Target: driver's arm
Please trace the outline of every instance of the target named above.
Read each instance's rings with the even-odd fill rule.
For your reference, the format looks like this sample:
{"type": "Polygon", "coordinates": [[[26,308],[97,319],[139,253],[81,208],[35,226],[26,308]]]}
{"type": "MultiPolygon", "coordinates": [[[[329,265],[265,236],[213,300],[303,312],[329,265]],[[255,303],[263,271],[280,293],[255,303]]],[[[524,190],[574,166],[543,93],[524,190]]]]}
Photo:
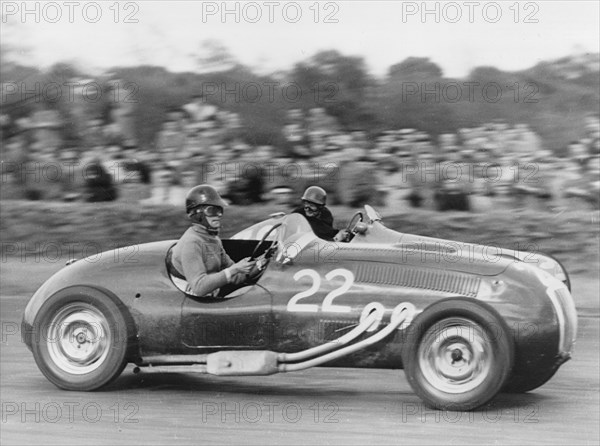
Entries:
{"type": "Polygon", "coordinates": [[[183,273],[187,280],[192,292],[196,295],[203,296],[210,295],[216,290],[229,283],[227,275],[223,270],[216,272],[209,273],[211,258],[210,254],[206,255],[206,249],[200,242],[194,242],[183,245],[181,256],[181,260],[183,273]]]}

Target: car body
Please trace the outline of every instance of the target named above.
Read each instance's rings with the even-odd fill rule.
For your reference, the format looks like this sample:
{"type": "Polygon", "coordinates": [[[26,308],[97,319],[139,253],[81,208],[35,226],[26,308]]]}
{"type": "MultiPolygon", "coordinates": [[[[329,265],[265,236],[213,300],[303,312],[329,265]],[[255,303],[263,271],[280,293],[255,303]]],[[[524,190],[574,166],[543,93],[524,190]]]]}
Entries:
{"type": "Polygon", "coordinates": [[[72,262],[46,281],[30,299],[22,320],[23,337],[41,370],[55,385],[68,390],[94,390],[117,378],[128,362],[139,367],[177,365],[216,375],[265,375],[305,369],[313,366],[404,369],[411,386],[429,407],[470,410],[485,403],[501,391],[523,392],[542,386],[571,355],[577,328],[577,317],[566,272],[558,262],[547,256],[404,234],[385,227],[376,211],[369,206],[356,214],[347,226],[352,239],[346,243],[334,243],[317,238],[305,218],[298,214],[278,214],[222,241],[234,261],[251,255],[259,260],[247,282],[236,289],[223,290],[221,299],[186,294],[186,281],[173,275],[169,253],[176,240],[130,246],[72,262]]]}

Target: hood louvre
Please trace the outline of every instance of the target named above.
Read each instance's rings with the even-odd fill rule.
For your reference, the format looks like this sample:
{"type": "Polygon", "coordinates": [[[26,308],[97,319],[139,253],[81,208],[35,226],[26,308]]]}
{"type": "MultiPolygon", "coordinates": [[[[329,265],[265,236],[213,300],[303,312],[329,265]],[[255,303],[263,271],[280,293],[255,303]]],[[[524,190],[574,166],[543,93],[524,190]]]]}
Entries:
{"type": "Polygon", "coordinates": [[[436,270],[429,270],[399,265],[383,265],[379,263],[365,263],[358,266],[355,278],[356,282],[369,283],[388,285],[404,286],[412,288],[419,288],[456,294],[469,297],[476,297],[479,287],[481,279],[479,277],[461,273],[436,270]]]}

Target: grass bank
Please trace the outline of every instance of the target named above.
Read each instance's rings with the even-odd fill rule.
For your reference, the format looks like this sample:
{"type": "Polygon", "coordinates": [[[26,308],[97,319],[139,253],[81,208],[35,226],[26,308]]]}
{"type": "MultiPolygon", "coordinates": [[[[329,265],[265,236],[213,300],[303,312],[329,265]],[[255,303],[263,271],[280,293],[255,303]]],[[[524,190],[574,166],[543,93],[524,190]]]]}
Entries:
{"type": "MultiPolygon", "coordinates": [[[[139,206],[122,203],[79,203],[12,201],[0,201],[0,230],[2,259],[35,257],[36,253],[46,256],[60,256],[79,255],[87,249],[91,253],[129,245],[179,237],[190,224],[181,208],[169,206],[139,206]]],[[[389,227],[403,232],[516,249],[545,252],[555,256],[564,263],[571,272],[598,272],[600,236],[598,211],[563,211],[558,213],[527,210],[516,211],[492,210],[483,213],[439,212],[412,209],[402,213],[389,213],[383,216],[384,223],[389,227]]],[[[270,213],[286,209],[273,204],[243,207],[231,206],[226,212],[222,236],[227,237],[255,222],[265,219],[270,213]]],[[[337,227],[343,227],[357,209],[333,207],[337,227]]]]}

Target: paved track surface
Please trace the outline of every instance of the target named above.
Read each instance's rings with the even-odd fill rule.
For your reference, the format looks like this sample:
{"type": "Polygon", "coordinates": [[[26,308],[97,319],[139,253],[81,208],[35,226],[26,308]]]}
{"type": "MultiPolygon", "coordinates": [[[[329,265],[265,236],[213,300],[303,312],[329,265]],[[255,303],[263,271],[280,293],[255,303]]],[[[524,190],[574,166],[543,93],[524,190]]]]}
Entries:
{"type": "Polygon", "coordinates": [[[38,369],[31,354],[20,340],[19,325],[22,312],[31,293],[58,266],[2,263],[2,288],[0,292],[2,335],[0,368],[2,417],[0,425],[1,445],[24,444],[82,445],[87,444],[364,444],[579,444],[598,445],[600,441],[600,410],[598,277],[574,277],[574,293],[580,314],[578,339],[574,357],[547,384],[531,393],[516,395],[499,395],[490,405],[474,412],[437,412],[426,409],[412,392],[402,371],[319,368],[287,375],[223,378],[184,372],[180,370],[133,373],[131,365],[108,389],[90,393],[61,391],[48,382],[38,369]]]}

